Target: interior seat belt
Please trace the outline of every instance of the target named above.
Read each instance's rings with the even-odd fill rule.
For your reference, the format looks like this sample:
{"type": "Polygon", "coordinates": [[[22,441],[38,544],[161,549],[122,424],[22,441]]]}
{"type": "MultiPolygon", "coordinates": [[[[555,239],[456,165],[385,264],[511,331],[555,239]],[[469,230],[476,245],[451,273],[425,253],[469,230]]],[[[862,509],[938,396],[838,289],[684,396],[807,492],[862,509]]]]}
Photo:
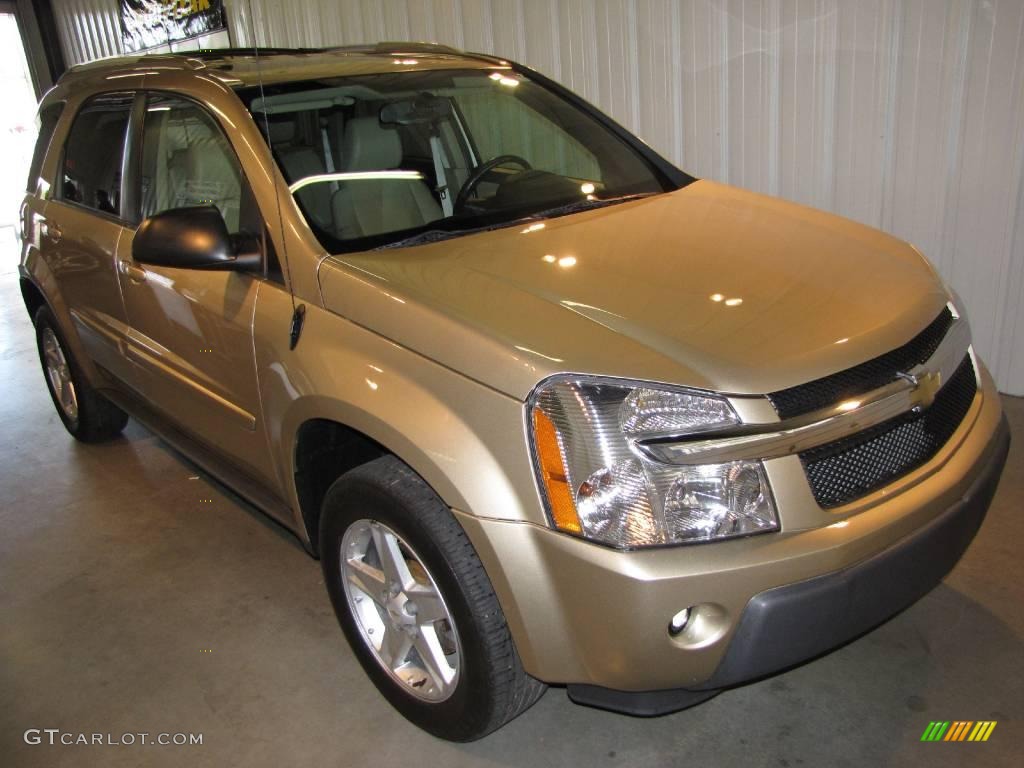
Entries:
{"type": "MultiPolygon", "coordinates": [[[[326,125],[322,121],[320,130],[323,148],[325,163],[325,169],[327,174],[334,174],[336,170],[334,163],[332,150],[326,125]]],[[[329,184],[332,193],[337,191],[339,186],[337,181],[331,181],[329,184]]]]}
{"type": "Polygon", "coordinates": [[[440,137],[439,132],[435,131],[430,138],[430,145],[434,164],[434,168],[437,181],[437,190],[440,196],[444,217],[451,217],[453,213],[453,202],[449,193],[446,171],[447,158],[440,137]]]}

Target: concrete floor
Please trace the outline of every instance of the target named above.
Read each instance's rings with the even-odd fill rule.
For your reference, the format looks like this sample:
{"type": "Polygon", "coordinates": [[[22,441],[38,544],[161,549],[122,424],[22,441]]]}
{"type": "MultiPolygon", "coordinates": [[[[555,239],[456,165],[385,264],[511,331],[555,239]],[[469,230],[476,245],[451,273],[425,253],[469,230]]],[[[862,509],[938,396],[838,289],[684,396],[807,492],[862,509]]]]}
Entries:
{"type": "Polygon", "coordinates": [[[406,724],[372,688],[346,645],[329,605],[318,567],[293,537],[212,482],[133,421],[122,440],[103,446],[82,446],[66,435],[49,400],[16,284],[10,229],[0,231],[0,488],[0,764],[7,766],[178,765],[200,766],[399,765],[468,766],[613,765],[756,766],[1020,765],[1024,692],[1024,578],[1020,548],[1024,545],[1024,399],[1004,399],[1017,440],[990,516],[967,555],[938,589],[876,631],[822,659],[762,682],[725,693],[700,707],[659,719],[635,719],[576,706],[554,688],[534,708],[495,735],[467,746],[441,742],[406,724]],[[28,728],[57,728],[71,733],[202,732],[203,746],[29,746],[22,739],[28,728]],[[998,720],[989,743],[923,744],[918,740],[930,720],[998,720]]]}

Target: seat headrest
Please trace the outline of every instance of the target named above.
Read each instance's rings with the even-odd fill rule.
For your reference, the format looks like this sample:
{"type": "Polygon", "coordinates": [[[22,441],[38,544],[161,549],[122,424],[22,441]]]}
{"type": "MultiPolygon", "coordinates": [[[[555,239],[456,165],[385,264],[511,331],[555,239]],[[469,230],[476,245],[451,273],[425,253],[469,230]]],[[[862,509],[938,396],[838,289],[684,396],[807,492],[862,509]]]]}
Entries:
{"type": "Polygon", "coordinates": [[[354,118],[347,122],[343,136],[342,159],[345,171],[366,171],[394,169],[401,163],[402,157],[401,139],[396,129],[381,127],[377,116],[354,118]]]}
{"type": "Polygon", "coordinates": [[[289,120],[277,120],[268,122],[269,139],[272,144],[281,144],[293,142],[296,132],[296,126],[294,122],[289,120]]]}

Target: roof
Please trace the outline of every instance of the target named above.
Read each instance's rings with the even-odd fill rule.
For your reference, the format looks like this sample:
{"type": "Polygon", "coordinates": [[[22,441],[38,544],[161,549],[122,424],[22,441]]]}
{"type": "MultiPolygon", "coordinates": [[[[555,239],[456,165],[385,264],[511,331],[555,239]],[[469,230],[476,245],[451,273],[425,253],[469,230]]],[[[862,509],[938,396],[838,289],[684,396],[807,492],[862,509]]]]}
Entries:
{"type": "Polygon", "coordinates": [[[406,70],[469,68],[492,68],[496,66],[509,66],[509,62],[489,55],[460,51],[445,45],[417,42],[383,42],[372,44],[317,48],[235,48],[209,49],[168,54],[154,54],[105,58],[71,67],[65,78],[116,71],[121,72],[143,71],[157,66],[164,71],[169,68],[187,71],[212,71],[227,75],[239,86],[276,83],[297,80],[360,75],[396,71],[396,65],[406,70]]]}

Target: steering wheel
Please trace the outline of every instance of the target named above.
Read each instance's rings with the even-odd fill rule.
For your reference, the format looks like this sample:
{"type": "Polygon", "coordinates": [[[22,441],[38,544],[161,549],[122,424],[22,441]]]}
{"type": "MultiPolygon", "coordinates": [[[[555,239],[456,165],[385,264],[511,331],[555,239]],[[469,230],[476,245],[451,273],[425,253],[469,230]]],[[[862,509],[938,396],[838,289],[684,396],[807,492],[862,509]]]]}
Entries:
{"type": "Polygon", "coordinates": [[[484,177],[494,169],[507,163],[514,163],[521,166],[525,170],[532,170],[530,163],[518,155],[504,154],[495,157],[477,166],[472,172],[460,189],[453,204],[453,211],[459,211],[466,203],[469,197],[484,177]]]}

